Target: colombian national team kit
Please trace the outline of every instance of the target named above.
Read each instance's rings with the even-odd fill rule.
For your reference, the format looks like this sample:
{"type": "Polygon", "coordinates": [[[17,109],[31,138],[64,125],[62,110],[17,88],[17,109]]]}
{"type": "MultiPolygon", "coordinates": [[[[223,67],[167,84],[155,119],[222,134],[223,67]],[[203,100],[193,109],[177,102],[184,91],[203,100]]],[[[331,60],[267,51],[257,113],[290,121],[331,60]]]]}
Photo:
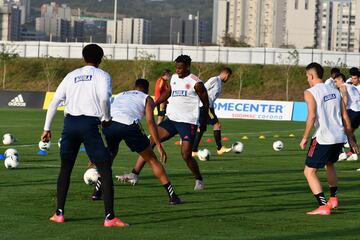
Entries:
{"type": "MultiPolygon", "coordinates": [[[[117,180],[137,185],[140,173],[146,163],[151,167],[153,174],[167,191],[170,206],[184,203],[176,193],[168,177],[164,165],[169,158],[162,143],[177,135],[180,137],[180,156],[191,173],[195,181],[194,191],[203,191],[205,186],[199,165],[195,158],[206,162],[210,157],[210,150],[198,148],[207,124],[212,125],[218,156],[230,152],[239,153],[243,152],[243,143],[237,141],[230,149],[222,145],[221,126],[214,108],[215,102],[221,95],[223,86],[233,74],[229,67],[222,67],[219,75],[210,78],[205,83],[191,72],[191,58],[186,55],[180,55],[175,60],[175,73],[171,75],[167,68],[158,80],[155,88],[156,96],[154,101],[148,94],[150,81],[140,78],[136,80],[133,90],[123,91],[112,97],[112,80],[110,74],[98,68],[105,53],[96,43],[84,46],[82,53],[85,65],[67,74],[58,86],[48,109],[39,147],[45,149],[50,147],[50,141],[52,137],[51,126],[59,104],[64,105],[64,124],[59,143],[60,151],[60,172],[57,179],[56,208],[49,220],[58,223],[65,223],[65,206],[72,172],[81,144],[84,144],[89,161],[88,169],[84,175],[85,184],[95,184],[92,201],[102,200],[104,205],[104,227],[125,227],[130,225],[115,216],[114,203],[113,162],[119,151],[119,145],[123,139],[130,151],[137,153],[137,160],[131,172],[120,176],[116,175],[117,180]],[[151,135],[147,136],[141,124],[143,118],[151,135]],[[158,114],[158,125],[154,119],[154,110],[158,107],[158,114]],[[155,147],[159,154],[159,159],[154,152],[155,147]]],[[[342,155],[354,154],[357,158],[358,148],[353,134],[360,124],[360,74],[358,70],[352,75],[353,85],[344,83],[346,80],[344,75],[332,68],[331,77],[323,83],[324,68],[319,63],[311,63],[306,68],[306,75],[310,88],[304,91],[304,98],[307,105],[307,118],[303,136],[299,145],[303,151],[311,140],[305,159],[304,173],[312,193],[320,206],[307,214],[313,215],[329,215],[333,209],[338,207],[336,170],[334,165],[342,155]],[[325,167],[331,197],[326,200],[320,181],[317,176],[317,170],[325,167]],[[345,141],[349,142],[351,153],[342,152],[345,141]],[[311,137],[313,126],[315,130],[311,137]]],[[[280,140],[273,143],[274,151],[281,151],[284,146],[280,140]]],[[[3,143],[15,141],[11,136],[4,135],[3,143]]],[[[19,154],[14,150],[5,153],[15,155],[19,154]]],[[[6,168],[12,168],[11,164],[5,163],[6,168]]]]}

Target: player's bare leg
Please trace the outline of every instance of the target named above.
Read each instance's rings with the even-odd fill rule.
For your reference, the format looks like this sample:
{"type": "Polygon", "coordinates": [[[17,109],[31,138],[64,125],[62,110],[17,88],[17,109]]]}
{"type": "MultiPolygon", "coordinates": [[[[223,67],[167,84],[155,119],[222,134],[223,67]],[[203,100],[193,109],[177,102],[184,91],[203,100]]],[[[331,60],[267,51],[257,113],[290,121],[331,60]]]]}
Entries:
{"type": "MultiPolygon", "coordinates": [[[[119,181],[128,182],[129,182],[134,185],[136,184],[138,180],[138,176],[146,163],[145,159],[140,155],[139,156],[131,173],[122,175],[123,176],[116,176],[116,177],[119,181]]],[[[158,127],[158,131],[161,142],[163,142],[167,140],[171,137],[170,135],[164,128],[158,127]]],[[[150,139],[150,146],[154,147],[155,146],[152,137],[150,139]]]]}
{"type": "Polygon", "coordinates": [[[218,155],[222,155],[223,154],[231,151],[231,148],[228,148],[223,145],[222,146],[221,131],[221,126],[220,122],[216,122],[213,127],[214,138],[217,146],[217,153],[218,155]]]}
{"type": "Polygon", "coordinates": [[[150,146],[138,154],[142,157],[142,159],[149,164],[155,177],[159,180],[162,185],[169,183],[169,180],[161,163],[158,161],[156,156],[150,146]]]}
{"type": "Polygon", "coordinates": [[[181,152],[183,160],[186,162],[188,168],[190,169],[196,180],[196,184],[194,190],[202,190],[204,187],[204,185],[202,181],[203,180],[201,175],[199,167],[196,161],[192,156],[192,151],[193,145],[192,147],[192,142],[187,141],[183,141],[181,147],[181,152]]]}
{"type": "Polygon", "coordinates": [[[154,175],[160,182],[164,187],[169,197],[169,202],[171,205],[180,204],[181,202],[180,198],[179,198],[175,192],[171,183],[167,175],[163,166],[158,160],[155,154],[151,148],[149,144],[149,147],[147,148],[143,151],[139,153],[139,154],[150,166],[154,175]]]}
{"type": "Polygon", "coordinates": [[[321,184],[318,177],[317,176],[317,169],[315,168],[311,168],[307,166],[305,166],[304,170],[304,174],[308,182],[309,186],[311,190],[318,202],[319,206],[320,207],[306,214],[315,215],[319,214],[322,215],[329,215],[330,213],[330,209],[327,204],[327,202],[322,189],[321,184]]]}
{"type": "Polygon", "coordinates": [[[338,207],[337,188],[337,176],[335,167],[333,163],[329,163],[326,165],[327,179],[330,191],[330,197],[328,201],[328,205],[333,209],[337,208],[338,207]]]}

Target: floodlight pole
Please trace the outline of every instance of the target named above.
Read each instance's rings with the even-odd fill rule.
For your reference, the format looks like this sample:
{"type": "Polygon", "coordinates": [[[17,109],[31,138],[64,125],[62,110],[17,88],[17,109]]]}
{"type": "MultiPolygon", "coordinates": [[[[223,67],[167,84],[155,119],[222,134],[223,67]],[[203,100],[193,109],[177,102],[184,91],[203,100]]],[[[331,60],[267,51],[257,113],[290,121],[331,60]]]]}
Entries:
{"type": "Polygon", "coordinates": [[[115,34],[114,38],[114,42],[116,45],[117,41],[117,0],[114,0],[114,36],[115,34]]]}

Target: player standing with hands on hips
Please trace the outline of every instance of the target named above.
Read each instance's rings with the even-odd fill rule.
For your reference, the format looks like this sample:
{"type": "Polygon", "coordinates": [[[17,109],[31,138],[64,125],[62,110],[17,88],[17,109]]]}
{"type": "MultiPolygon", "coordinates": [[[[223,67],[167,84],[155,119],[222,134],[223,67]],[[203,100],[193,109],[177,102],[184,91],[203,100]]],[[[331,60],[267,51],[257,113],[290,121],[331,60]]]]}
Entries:
{"type": "Polygon", "coordinates": [[[318,202],[319,206],[318,208],[307,213],[311,215],[329,215],[332,209],[338,207],[337,188],[337,177],[334,164],[338,159],[339,154],[341,153],[344,142],[348,139],[350,145],[357,154],[358,148],[353,139],[350,120],[347,113],[346,108],[338,90],[330,86],[323,83],[322,79],[324,71],[321,65],[317,63],[311,63],[306,68],[306,74],[310,88],[304,92],[304,96],[308,109],[308,114],[304,134],[300,144],[301,149],[305,149],[310,133],[314,125],[316,130],[312,138],[305,162],[304,174],[311,190],[318,202]],[[331,194],[328,202],[324,195],[321,184],[317,175],[317,170],[326,167],[327,179],[331,194]]]}
{"type": "Polygon", "coordinates": [[[61,102],[65,102],[65,108],[66,114],[64,120],[64,127],[61,138],[60,156],[61,160],[61,164],[60,173],[57,182],[57,208],[55,213],[49,220],[59,223],[64,222],[64,208],[69,187],[71,174],[81,143],[84,143],[89,158],[96,166],[102,178],[102,188],[104,196],[105,218],[104,227],[121,227],[128,226],[128,224],[115,217],[113,207],[114,203],[114,193],[110,155],[104,144],[99,131],[99,125],[105,128],[111,124],[110,109],[110,101],[112,84],[110,75],[98,68],[104,54],[102,48],[95,44],[89,44],[83,48],[82,54],[86,65],[69,73],[63,80],[58,87],[47,111],[45,124],[41,139],[44,143],[51,140],[51,124],[56,112],[57,108],[61,102]]]}

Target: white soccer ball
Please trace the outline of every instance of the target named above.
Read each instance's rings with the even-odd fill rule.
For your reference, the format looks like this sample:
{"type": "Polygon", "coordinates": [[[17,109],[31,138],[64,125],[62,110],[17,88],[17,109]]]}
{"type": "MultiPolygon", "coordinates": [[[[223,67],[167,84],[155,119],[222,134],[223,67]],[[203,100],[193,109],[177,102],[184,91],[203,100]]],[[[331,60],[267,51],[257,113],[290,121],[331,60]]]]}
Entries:
{"type": "Polygon", "coordinates": [[[205,148],[206,149],[199,150],[198,153],[198,157],[200,161],[206,161],[210,160],[210,156],[211,154],[209,150],[205,148]]]}
{"type": "Polygon", "coordinates": [[[242,142],[238,141],[234,143],[233,142],[231,149],[232,147],[232,151],[235,153],[239,153],[243,152],[244,146],[242,142]]]}
{"type": "Polygon", "coordinates": [[[276,151],[281,151],[284,147],[284,143],[282,141],[278,140],[277,142],[276,140],[273,144],[273,149],[276,151]]]}
{"type": "Polygon", "coordinates": [[[8,169],[13,169],[17,168],[19,164],[19,160],[17,156],[16,155],[12,155],[8,157],[7,157],[4,162],[5,167],[8,169]]]}
{"type": "Polygon", "coordinates": [[[8,133],[7,133],[3,135],[3,139],[2,141],[4,145],[9,145],[13,143],[14,143],[15,139],[14,136],[8,133]]]}
{"type": "Polygon", "coordinates": [[[14,156],[19,157],[18,155],[18,151],[16,149],[10,148],[6,150],[4,154],[6,159],[7,157],[11,156],[14,156]]]}
{"type": "Polygon", "coordinates": [[[49,142],[46,142],[40,141],[38,145],[40,150],[44,151],[48,151],[50,148],[51,144],[50,140],[49,142]]]}
{"type": "Polygon", "coordinates": [[[350,146],[347,140],[344,144],[345,149],[346,148],[350,148],[350,146]]]}
{"type": "Polygon", "coordinates": [[[97,169],[93,168],[89,168],[89,170],[88,168],[84,174],[83,178],[85,183],[88,185],[92,185],[96,183],[99,177],[99,173],[98,173],[97,169]]]}

